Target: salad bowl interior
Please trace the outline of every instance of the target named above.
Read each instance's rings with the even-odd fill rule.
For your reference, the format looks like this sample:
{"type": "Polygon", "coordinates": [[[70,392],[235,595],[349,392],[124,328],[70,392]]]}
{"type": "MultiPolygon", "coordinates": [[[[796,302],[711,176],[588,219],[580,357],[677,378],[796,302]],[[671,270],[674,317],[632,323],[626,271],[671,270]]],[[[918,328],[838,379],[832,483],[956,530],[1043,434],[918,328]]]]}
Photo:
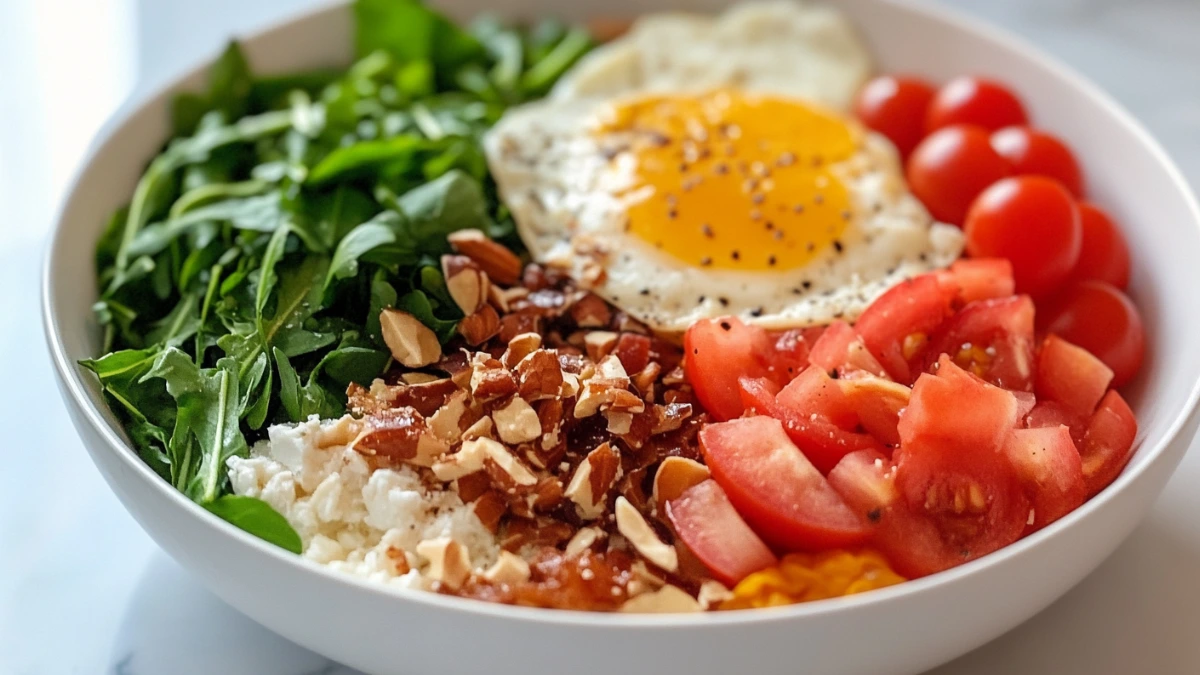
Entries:
{"type": "MultiPolygon", "coordinates": [[[[168,102],[172,93],[200,88],[206,66],[120,111],[102,131],[62,208],[45,267],[44,304],[45,327],[64,398],[89,454],[127,508],[164,549],[232,606],[293,641],[369,673],[555,672],[566,666],[579,674],[677,672],[724,674],[748,665],[763,673],[795,673],[800,662],[807,673],[916,673],[953,658],[1005,632],[1046,606],[1093,570],[1139,522],[1177,465],[1195,432],[1200,364],[1200,324],[1194,317],[1195,260],[1200,259],[1200,218],[1194,198],[1167,155],[1122,108],[1084,79],[1019,41],[943,10],[895,0],[844,0],[834,3],[854,21],[882,67],[939,81],[967,71],[1019,84],[1038,123],[1061,134],[1087,168],[1091,192],[1127,229],[1135,273],[1129,289],[1143,312],[1148,337],[1146,366],[1127,392],[1140,424],[1137,451],[1120,479],[1058,523],[992,555],[940,574],[860,596],[778,609],[685,616],[596,615],[505,607],[372,585],[328,571],[249,536],[192,504],[141,462],[105,405],[96,382],[76,363],[97,355],[102,340],[91,310],[96,294],[93,248],[107,215],[127,200],[146,164],[169,135],[168,102]]],[[[336,4],[246,38],[243,46],[256,71],[267,73],[344,66],[351,58],[351,12],[336,4]]],[[[527,19],[551,14],[571,21],[591,18],[595,8],[550,0],[446,0],[437,4],[459,19],[490,11],[527,19]]],[[[717,0],[680,1],[610,0],[601,11],[610,18],[671,9],[717,10],[726,4],[717,0]]]]}

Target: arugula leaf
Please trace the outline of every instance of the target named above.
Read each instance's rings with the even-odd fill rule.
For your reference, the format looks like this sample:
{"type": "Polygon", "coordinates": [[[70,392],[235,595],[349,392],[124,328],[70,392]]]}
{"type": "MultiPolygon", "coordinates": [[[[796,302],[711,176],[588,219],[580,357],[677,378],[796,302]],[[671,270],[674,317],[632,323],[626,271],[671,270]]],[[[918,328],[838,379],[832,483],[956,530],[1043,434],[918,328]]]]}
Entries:
{"type": "Polygon", "coordinates": [[[168,348],[159,355],[151,369],[141,378],[142,382],[156,378],[163,380],[177,407],[176,423],[170,442],[175,486],[195,501],[205,504],[217,498],[227,478],[224,467],[229,457],[245,455],[249,448],[237,422],[242,415],[238,388],[238,374],[228,367],[199,369],[187,354],[175,348],[168,348]]]}
{"type": "Polygon", "coordinates": [[[438,178],[413,189],[400,197],[397,203],[412,223],[411,230],[421,247],[436,250],[445,246],[445,236],[456,230],[474,228],[486,230],[490,228],[491,222],[482,188],[478,181],[458,170],[452,170],[438,178]]]}
{"type": "Polygon", "coordinates": [[[207,504],[205,508],[222,519],[251,534],[296,554],[302,553],[302,540],[283,515],[279,513],[263,500],[247,496],[225,495],[207,504]]]}
{"type": "Polygon", "coordinates": [[[308,174],[308,182],[318,185],[340,180],[367,175],[377,171],[386,175],[394,175],[404,170],[413,160],[419,151],[429,148],[428,142],[419,137],[411,135],[403,135],[386,139],[365,141],[336,149],[320,161],[308,174]]]}
{"type": "Polygon", "coordinates": [[[396,244],[404,234],[403,230],[407,222],[400,213],[389,211],[380,214],[370,221],[362,224],[350,231],[340,242],[334,254],[323,288],[327,289],[334,280],[355,276],[358,272],[359,259],[371,251],[390,244],[396,244]]]}
{"type": "Polygon", "coordinates": [[[365,55],[380,50],[388,52],[402,62],[425,61],[432,64],[440,82],[448,82],[457,68],[467,62],[481,57],[485,51],[478,41],[442,15],[414,0],[356,0],[354,7],[356,22],[356,45],[359,55],[365,55]]]}
{"type": "Polygon", "coordinates": [[[124,250],[126,254],[135,256],[154,255],[164,250],[174,241],[196,227],[214,221],[227,222],[236,229],[251,230],[259,232],[275,232],[283,222],[284,215],[280,204],[280,193],[274,191],[263,195],[241,198],[233,198],[194,208],[168,220],[148,225],[140,231],[124,250]]]}
{"type": "Polygon", "coordinates": [[[457,318],[446,319],[438,317],[435,312],[434,307],[428,295],[420,290],[413,290],[406,294],[397,301],[396,307],[411,314],[434,331],[440,341],[444,343],[448,341],[455,335],[458,322],[457,318]]]}

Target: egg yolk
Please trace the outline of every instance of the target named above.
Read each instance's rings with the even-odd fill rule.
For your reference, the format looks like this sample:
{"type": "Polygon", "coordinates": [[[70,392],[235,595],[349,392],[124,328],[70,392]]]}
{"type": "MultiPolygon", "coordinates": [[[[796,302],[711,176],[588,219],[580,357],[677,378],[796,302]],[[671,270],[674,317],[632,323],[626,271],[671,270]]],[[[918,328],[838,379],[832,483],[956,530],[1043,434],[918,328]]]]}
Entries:
{"type": "Polygon", "coordinates": [[[620,134],[633,139],[628,148],[614,154],[613,161],[628,161],[623,152],[633,159],[633,182],[627,193],[627,232],[692,266],[759,271],[799,268],[831,248],[841,251],[840,238],[852,216],[847,189],[827,167],[855,153],[857,134],[836,115],[791,99],[727,90],[720,90],[696,95],[656,95],[623,101],[607,111],[596,131],[599,135],[620,134]]]}

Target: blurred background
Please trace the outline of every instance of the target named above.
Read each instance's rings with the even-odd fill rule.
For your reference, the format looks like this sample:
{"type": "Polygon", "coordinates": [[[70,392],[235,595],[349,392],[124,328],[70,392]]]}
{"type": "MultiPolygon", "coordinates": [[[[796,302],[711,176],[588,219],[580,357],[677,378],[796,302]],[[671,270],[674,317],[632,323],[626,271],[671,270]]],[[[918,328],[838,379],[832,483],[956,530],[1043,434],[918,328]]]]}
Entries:
{"type": "MultiPolygon", "coordinates": [[[[37,295],[43,241],[61,197],[95,133],[124,102],[169,81],[199,59],[215,53],[230,35],[242,34],[321,2],[312,0],[0,0],[0,321],[0,351],[4,385],[0,387],[0,429],[6,429],[0,462],[0,674],[112,673],[116,675],[228,673],[232,675],[346,675],[350,672],[268,634],[212,597],[154,546],[111,495],[75,438],[55,390],[41,337],[37,295]]],[[[937,671],[938,675],[1021,673],[1112,675],[1129,673],[1194,674],[1200,670],[1200,530],[1192,521],[1200,509],[1200,496],[1188,479],[1200,475],[1200,459],[1194,451],[1161,499],[1155,513],[1099,571],[1038,618],[978,652],[937,671]]],[[[1128,107],[1165,146],[1195,186],[1200,180],[1200,0],[942,0],[966,12],[1010,29],[1084,73],[1128,107]]]]}

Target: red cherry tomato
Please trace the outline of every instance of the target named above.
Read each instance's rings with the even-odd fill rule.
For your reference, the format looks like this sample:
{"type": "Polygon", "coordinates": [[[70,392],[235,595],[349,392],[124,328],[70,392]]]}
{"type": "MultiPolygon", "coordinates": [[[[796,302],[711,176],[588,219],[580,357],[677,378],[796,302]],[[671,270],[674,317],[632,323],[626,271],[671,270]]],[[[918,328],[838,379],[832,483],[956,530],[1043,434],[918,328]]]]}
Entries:
{"type": "Polygon", "coordinates": [[[1002,128],[991,135],[991,144],[999,154],[1010,162],[1016,174],[1041,175],[1056,179],[1076,197],[1083,197],[1084,183],[1081,169],[1071,150],[1057,138],[1047,133],[1022,126],[1002,128]]]}
{"type": "Polygon", "coordinates": [[[999,83],[984,78],[964,76],[949,81],[937,92],[927,111],[925,126],[927,133],[955,124],[968,124],[977,125],[992,131],[1008,126],[1025,125],[1028,119],[1024,106],[1014,93],[999,83]]]}
{"type": "Polygon", "coordinates": [[[855,103],[855,114],[866,126],[886,136],[896,147],[902,159],[907,157],[924,136],[925,120],[927,108],[935,93],[934,87],[925,81],[918,78],[893,75],[885,75],[876,78],[867,83],[859,93],[855,103]]]}
{"type": "Polygon", "coordinates": [[[1083,236],[1079,260],[1070,277],[1071,281],[1097,280],[1107,282],[1118,288],[1123,289],[1128,285],[1131,264],[1128,248],[1120,229],[1105,212],[1090,202],[1080,202],[1079,207],[1083,236]]]}
{"type": "Polygon", "coordinates": [[[1078,209],[1073,198],[1057,181],[1039,176],[1019,176],[999,181],[980,194],[970,208],[965,225],[967,252],[973,257],[1004,257],[1012,262],[1016,291],[1037,297],[1048,295],[1065,282],[1078,260],[1082,239],[1082,230],[1078,209]]]}
{"type": "Polygon", "coordinates": [[[1124,400],[1115,390],[1110,390],[1104,398],[1088,423],[1087,428],[1078,443],[1087,495],[1093,496],[1109,485],[1118,476],[1130,459],[1137,430],[1137,422],[1133,413],[1124,400]]]}
{"type": "Polygon", "coordinates": [[[666,505],[666,513],[677,535],[713,574],[716,579],[731,587],[750,574],[776,564],[776,557],[739,515],[720,486],[710,478],[688,489],[679,497],[666,505]]]}
{"type": "Polygon", "coordinates": [[[764,540],[785,550],[807,550],[862,544],[867,536],[866,525],[845,503],[821,474],[789,439],[780,422],[764,415],[706,425],[699,433],[699,442],[712,475],[739,513],[764,540]]]}
{"type": "Polygon", "coordinates": [[[1011,166],[991,146],[988,132],[979,126],[958,125],[942,129],[928,136],[914,149],[907,163],[906,174],[911,190],[938,220],[961,226],[972,202],[985,188],[1011,173],[1011,166]]]}
{"type": "Polygon", "coordinates": [[[1038,398],[1044,401],[1058,402],[1072,415],[1078,418],[1086,418],[1092,415],[1099,402],[1108,390],[1113,377],[1113,371],[1087,350],[1072,344],[1053,334],[1045,339],[1037,357],[1035,391],[1038,398]]]}
{"type": "Polygon", "coordinates": [[[855,327],[866,346],[897,382],[911,383],[919,373],[922,367],[920,346],[925,338],[939,327],[951,314],[959,289],[954,283],[942,283],[937,274],[925,274],[896,285],[875,300],[861,315],[855,327]]]}
{"type": "Polygon", "coordinates": [[[1039,318],[1044,333],[1057,335],[1069,342],[1091,352],[1113,371],[1112,387],[1117,388],[1130,381],[1140,368],[1144,356],[1145,340],[1143,323],[1137,308],[1125,294],[1108,283],[1097,281],[1085,281],[1072,286],[1054,299],[1039,318]]]}

